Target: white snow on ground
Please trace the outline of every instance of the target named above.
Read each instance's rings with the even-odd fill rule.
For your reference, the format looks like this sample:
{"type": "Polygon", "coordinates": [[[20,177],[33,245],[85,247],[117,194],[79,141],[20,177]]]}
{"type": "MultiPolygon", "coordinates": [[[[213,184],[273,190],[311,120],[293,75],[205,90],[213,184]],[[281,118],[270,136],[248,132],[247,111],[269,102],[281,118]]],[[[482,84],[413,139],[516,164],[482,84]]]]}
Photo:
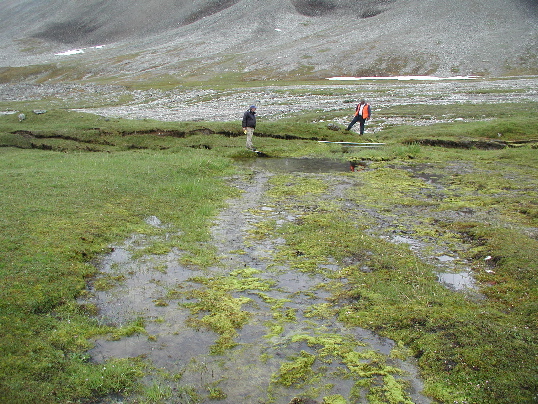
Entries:
{"type": "Polygon", "coordinates": [[[334,77],[328,78],[328,80],[341,81],[366,80],[397,80],[402,81],[419,80],[428,81],[451,80],[469,80],[481,78],[478,76],[459,76],[447,77],[425,76],[391,76],[383,77],[373,76],[371,77],[334,77]]]}
{"type": "Polygon", "coordinates": [[[96,46],[88,48],[84,48],[69,50],[55,54],[55,56],[66,56],[78,54],[83,54],[88,49],[100,49],[104,48],[104,45],[98,45],[100,46],[96,46]]]}
{"type": "Polygon", "coordinates": [[[54,54],[56,55],[54,56],[66,56],[71,55],[84,53],[84,50],[82,49],[75,49],[74,50],[70,50],[63,52],[54,54]]]}

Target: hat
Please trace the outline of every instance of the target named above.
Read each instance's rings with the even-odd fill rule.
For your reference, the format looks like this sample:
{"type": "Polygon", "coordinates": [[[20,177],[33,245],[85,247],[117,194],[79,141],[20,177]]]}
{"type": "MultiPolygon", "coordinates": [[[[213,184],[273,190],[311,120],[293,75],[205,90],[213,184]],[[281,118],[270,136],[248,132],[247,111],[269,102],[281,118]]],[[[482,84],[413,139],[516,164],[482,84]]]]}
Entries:
{"type": "Polygon", "coordinates": [[[255,108],[257,107],[254,105],[252,105],[251,104],[250,109],[255,108]]]}

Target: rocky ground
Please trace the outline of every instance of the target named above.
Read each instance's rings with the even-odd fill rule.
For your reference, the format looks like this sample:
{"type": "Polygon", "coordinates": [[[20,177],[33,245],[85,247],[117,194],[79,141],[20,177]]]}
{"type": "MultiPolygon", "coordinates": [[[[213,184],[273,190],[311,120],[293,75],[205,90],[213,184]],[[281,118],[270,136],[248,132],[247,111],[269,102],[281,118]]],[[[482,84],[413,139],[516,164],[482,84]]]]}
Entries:
{"type": "MultiPolygon", "coordinates": [[[[385,81],[328,82],[324,85],[263,86],[222,90],[206,89],[138,90],[130,90],[123,86],[83,84],[48,84],[44,85],[22,84],[0,84],[0,100],[8,102],[19,102],[52,99],[52,104],[60,107],[79,106],[76,110],[93,113],[110,118],[153,119],[167,121],[233,121],[241,119],[243,111],[253,104],[258,105],[258,115],[261,120],[273,120],[299,113],[316,111],[320,112],[348,110],[351,117],[357,99],[365,98],[371,103],[373,110],[373,119],[371,123],[379,125],[407,122],[405,118],[379,120],[384,108],[398,105],[488,103],[538,102],[538,80],[534,77],[497,80],[472,80],[414,81],[389,82],[385,81]]],[[[410,123],[421,125],[455,120],[456,116],[418,120],[410,119],[410,123]]]]}
{"type": "Polygon", "coordinates": [[[457,0],[448,3],[442,0],[330,0],[212,1],[206,0],[129,2],[125,0],[106,2],[92,0],[81,6],[77,3],[48,0],[11,0],[0,3],[0,67],[44,66],[40,68],[5,76],[4,80],[72,80],[89,79],[150,80],[164,77],[205,79],[221,77],[225,82],[230,75],[247,79],[273,79],[322,78],[332,76],[379,76],[407,74],[431,74],[444,76],[478,74],[488,76],[537,74],[538,4],[531,0],[491,0],[486,3],[457,0]]]}

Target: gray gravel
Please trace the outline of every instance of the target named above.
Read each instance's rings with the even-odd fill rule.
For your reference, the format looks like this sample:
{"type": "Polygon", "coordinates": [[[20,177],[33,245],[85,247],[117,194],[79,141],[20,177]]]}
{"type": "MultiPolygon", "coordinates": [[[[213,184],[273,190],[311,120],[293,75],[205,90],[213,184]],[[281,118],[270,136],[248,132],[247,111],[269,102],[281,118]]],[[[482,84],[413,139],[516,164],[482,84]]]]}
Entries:
{"type": "Polygon", "coordinates": [[[145,80],[170,76],[181,79],[187,77],[199,79],[241,75],[245,78],[266,79],[340,76],[418,74],[433,74],[441,76],[478,74],[488,76],[538,74],[538,3],[534,0],[489,0],[484,3],[465,0],[299,0],[232,0],[224,1],[194,0],[100,1],[70,2],[58,0],[5,0],[0,3],[0,67],[38,65],[47,65],[47,71],[26,78],[30,81],[49,79],[48,74],[58,68],[65,75],[59,80],[72,79],[71,71],[81,72],[85,79],[110,78],[145,80]],[[83,53],[58,55],[74,48],[82,49],[83,53]]]}
{"type": "MultiPolygon", "coordinates": [[[[376,111],[379,115],[384,108],[396,105],[490,103],[538,102],[538,77],[497,80],[452,80],[425,82],[404,81],[398,82],[390,81],[344,82],[313,85],[275,86],[244,88],[226,90],[177,88],[172,90],[129,90],[123,86],[84,84],[54,84],[34,85],[30,84],[0,85],[0,101],[24,101],[54,98],[58,101],[46,101],[59,106],[85,106],[74,110],[92,113],[111,118],[152,119],[167,121],[232,121],[241,119],[242,113],[253,103],[258,106],[258,114],[262,119],[273,120],[307,111],[329,112],[345,110],[352,114],[355,100],[364,97],[372,104],[374,112],[372,124],[376,122],[376,111]]],[[[384,120],[385,124],[400,123],[411,123],[422,125],[458,119],[457,115],[444,118],[440,117],[424,120],[407,120],[403,118],[384,120]]]]}

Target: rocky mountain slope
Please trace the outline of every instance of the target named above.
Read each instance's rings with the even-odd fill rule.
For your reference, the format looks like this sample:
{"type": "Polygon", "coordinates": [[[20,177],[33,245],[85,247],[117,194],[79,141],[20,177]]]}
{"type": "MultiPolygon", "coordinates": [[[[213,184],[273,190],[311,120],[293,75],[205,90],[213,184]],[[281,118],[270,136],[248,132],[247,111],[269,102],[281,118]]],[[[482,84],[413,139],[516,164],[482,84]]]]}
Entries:
{"type": "Polygon", "coordinates": [[[24,79],[34,81],[113,77],[124,79],[154,79],[158,77],[194,78],[215,77],[237,77],[254,79],[283,78],[321,78],[335,76],[438,75],[484,75],[489,76],[538,74],[538,2],[533,0],[331,0],[87,0],[83,2],[66,0],[3,0],[0,4],[0,79],[4,81],[24,79]],[[12,69],[23,66],[42,66],[29,69],[12,69]]]}

